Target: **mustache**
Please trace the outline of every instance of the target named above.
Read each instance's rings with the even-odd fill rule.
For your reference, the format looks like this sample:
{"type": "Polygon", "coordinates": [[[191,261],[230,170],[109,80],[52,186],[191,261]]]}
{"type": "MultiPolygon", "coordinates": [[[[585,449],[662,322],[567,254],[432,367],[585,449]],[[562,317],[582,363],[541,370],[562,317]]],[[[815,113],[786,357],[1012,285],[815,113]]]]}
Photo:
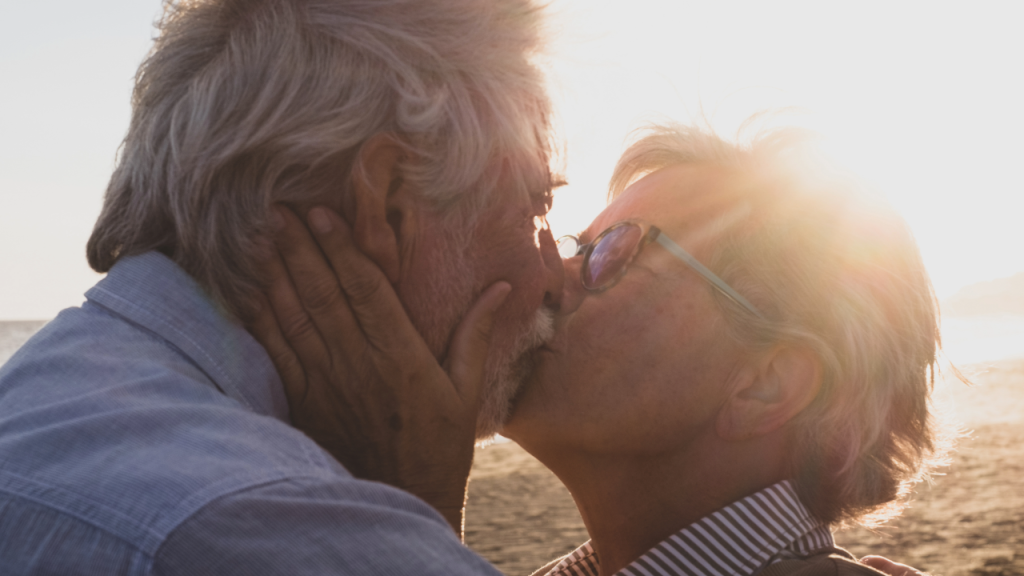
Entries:
{"type": "Polygon", "coordinates": [[[499,369],[503,367],[522,362],[523,358],[546,344],[554,338],[555,332],[555,312],[543,306],[537,310],[529,324],[519,332],[505,350],[496,356],[492,354],[490,360],[498,365],[490,367],[499,369]]]}
{"type": "Polygon", "coordinates": [[[530,328],[525,339],[528,340],[526,347],[527,350],[539,347],[549,342],[554,337],[555,329],[554,325],[555,323],[554,312],[546,307],[542,307],[536,312],[530,328]]]}

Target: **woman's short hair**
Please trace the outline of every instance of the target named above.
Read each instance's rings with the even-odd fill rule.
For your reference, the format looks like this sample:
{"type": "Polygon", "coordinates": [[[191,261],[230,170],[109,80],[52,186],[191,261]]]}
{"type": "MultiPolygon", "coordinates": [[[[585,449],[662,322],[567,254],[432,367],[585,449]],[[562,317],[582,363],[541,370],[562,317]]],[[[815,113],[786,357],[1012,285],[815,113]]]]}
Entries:
{"type": "Polygon", "coordinates": [[[893,209],[866,192],[853,176],[833,169],[812,147],[807,132],[796,129],[764,130],[733,144],[702,128],[669,124],[643,129],[618,163],[610,185],[612,198],[641,176],[671,165],[696,164],[720,166],[735,174],[738,189],[729,191],[729,202],[736,204],[733,217],[724,219],[714,253],[706,264],[766,314],[764,322],[716,293],[734,335],[752,348],[787,343],[810,348],[822,362],[824,377],[818,397],[792,423],[794,446],[791,471],[803,501],[816,516],[829,523],[859,522],[871,526],[899,513],[910,488],[945,458],[949,446],[930,408],[937,349],[940,345],[937,303],[912,233],[893,209]]]}
{"type": "Polygon", "coordinates": [[[550,105],[536,59],[542,50],[542,14],[532,0],[181,0],[167,2],[154,47],[137,72],[131,123],[86,253],[92,268],[105,273],[122,257],[156,249],[171,257],[235,314],[261,284],[255,264],[259,235],[268,232],[268,208],[274,202],[343,204],[338,197],[345,195],[358,171],[353,165],[361,145],[377,133],[390,132],[409,150],[401,177],[417,186],[450,223],[464,225],[488,203],[501,177],[501,194],[534,192],[550,180],[550,105]]]}

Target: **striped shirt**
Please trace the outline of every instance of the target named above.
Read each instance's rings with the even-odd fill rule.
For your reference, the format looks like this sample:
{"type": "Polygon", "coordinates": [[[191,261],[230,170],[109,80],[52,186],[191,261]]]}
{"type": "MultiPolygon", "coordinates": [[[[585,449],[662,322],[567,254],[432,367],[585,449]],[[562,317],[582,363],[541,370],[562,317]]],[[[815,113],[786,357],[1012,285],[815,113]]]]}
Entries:
{"type": "MultiPolygon", "coordinates": [[[[817,550],[835,546],[829,527],[810,515],[797,496],[790,481],[785,480],[729,505],[703,518],[666,539],[616,574],[623,576],[668,576],[691,575],[726,576],[752,576],[775,562],[808,555],[817,550]]],[[[598,576],[599,559],[591,544],[587,542],[556,565],[546,576],[598,576]]]]}

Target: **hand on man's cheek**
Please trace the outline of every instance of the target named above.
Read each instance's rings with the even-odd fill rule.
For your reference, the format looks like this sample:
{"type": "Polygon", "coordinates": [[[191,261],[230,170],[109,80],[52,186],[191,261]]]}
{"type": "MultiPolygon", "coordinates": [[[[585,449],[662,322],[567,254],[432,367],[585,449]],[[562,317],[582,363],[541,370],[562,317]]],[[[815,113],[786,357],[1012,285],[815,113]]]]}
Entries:
{"type": "Polygon", "coordinates": [[[321,209],[312,210],[309,221],[316,238],[290,210],[278,209],[280,221],[276,237],[277,252],[265,264],[270,281],[262,310],[249,329],[268,351],[285,385],[292,422],[342,463],[354,476],[385,482],[414,493],[438,509],[461,535],[463,499],[472,457],[481,385],[494,314],[511,290],[506,283],[496,283],[485,290],[457,328],[443,370],[410,321],[386,277],[375,264],[355,247],[348,225],[334,213],[321,209]]]}

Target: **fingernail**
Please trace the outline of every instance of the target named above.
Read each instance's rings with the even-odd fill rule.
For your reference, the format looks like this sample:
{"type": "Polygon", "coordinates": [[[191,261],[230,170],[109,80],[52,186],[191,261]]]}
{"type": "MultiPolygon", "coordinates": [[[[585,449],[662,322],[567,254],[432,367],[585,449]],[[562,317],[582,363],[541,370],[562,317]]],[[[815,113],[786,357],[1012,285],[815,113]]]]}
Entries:
{"type": "Polygon", "coordinates": [[[512,287],[510,283],[504,281],[498,282],[499,288],[496,290],[501,294],[496,298],[496,302],[493,310],[497,310],[506,301],[512,290],[512,287]]]}
{"type": "Polygon", "coordinates": [[[326,211],[322,208],[317,207],[312,209],[309,213],[308,218],[309,223],[315,232],[322,234],[326,234],[332,231],[333,227],[331,220],[326,211]]]}
{"type": "Polygon", "coordinates": [[[269,221],[273,231],[277,232],[281,230],[285,227],[286,223],[278,208],[274,207],[270,208],[269,221]]]}

